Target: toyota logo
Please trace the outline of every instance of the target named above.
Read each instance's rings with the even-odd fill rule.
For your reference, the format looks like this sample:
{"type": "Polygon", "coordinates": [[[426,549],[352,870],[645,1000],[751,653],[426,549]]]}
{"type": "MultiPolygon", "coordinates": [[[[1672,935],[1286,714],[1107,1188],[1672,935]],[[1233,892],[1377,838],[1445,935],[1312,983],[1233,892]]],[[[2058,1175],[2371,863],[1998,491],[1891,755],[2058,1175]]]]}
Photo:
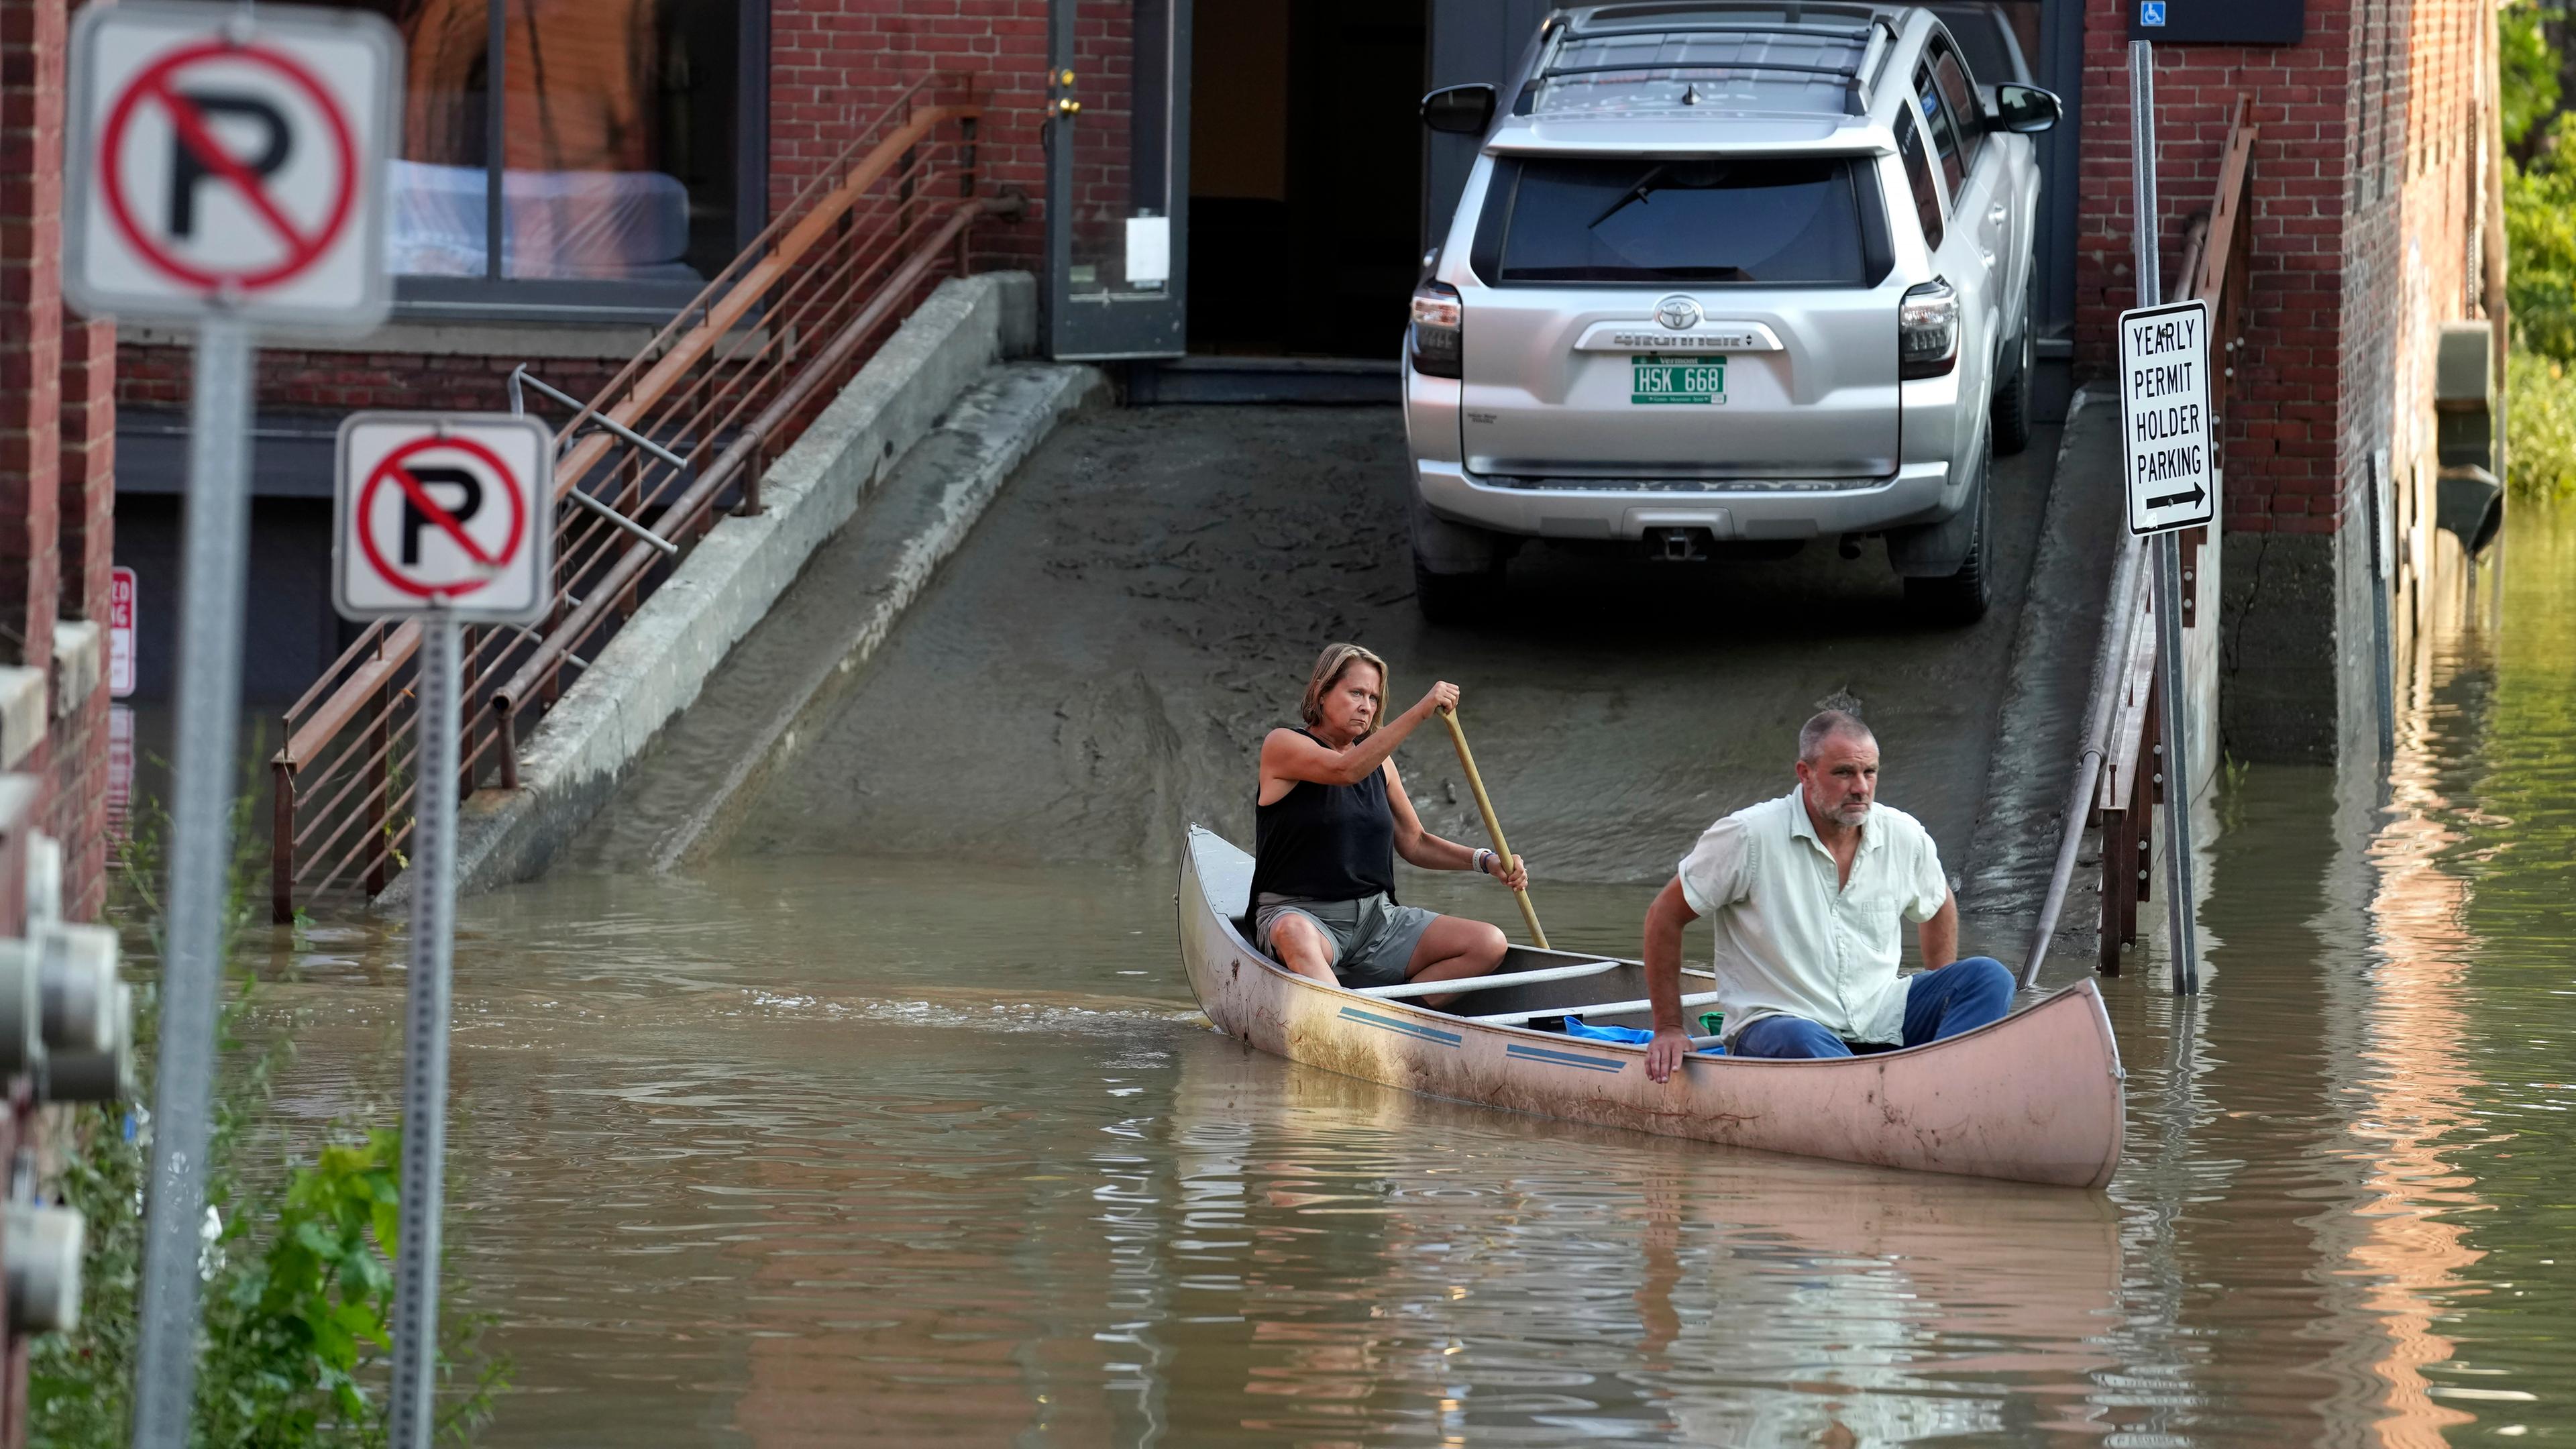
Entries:
{"type": "Polygon", "coordinates": [[[1688,296],[1674,295],[1663,299],[1656,304],[1654,316],[1660,325],[1672,331],[1686,331],[1700,324],[1703,314],[1698,304],[1688,296]]]}

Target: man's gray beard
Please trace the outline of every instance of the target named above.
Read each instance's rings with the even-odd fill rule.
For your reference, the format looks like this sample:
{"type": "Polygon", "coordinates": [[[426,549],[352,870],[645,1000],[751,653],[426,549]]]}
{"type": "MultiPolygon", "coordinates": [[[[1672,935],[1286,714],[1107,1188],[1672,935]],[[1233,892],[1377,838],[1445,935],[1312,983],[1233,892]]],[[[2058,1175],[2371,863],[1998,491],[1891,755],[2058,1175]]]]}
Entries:
{"type": "Polygon", "coordinates": [[[1869,814],[1869,806],[1839,808],[1831,816],[1838,824],[1848,827],[1859,827],[1865,824],[1869,814]]]}

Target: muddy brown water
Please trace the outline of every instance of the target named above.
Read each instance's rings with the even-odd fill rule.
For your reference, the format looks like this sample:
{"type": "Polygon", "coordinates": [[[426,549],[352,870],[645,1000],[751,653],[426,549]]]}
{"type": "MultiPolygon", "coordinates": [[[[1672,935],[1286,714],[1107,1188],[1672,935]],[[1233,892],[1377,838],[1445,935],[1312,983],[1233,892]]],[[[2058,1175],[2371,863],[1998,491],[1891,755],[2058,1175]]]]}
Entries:
{"type": "MultiPolygon", "coordinates": [[[[2291,767],[2230,771],[2209,813],[2206,994],[2177,1003],[2151,948],[2106,988],[2130,1077],[2127,1160],[2104,1195],[1901,1175],[1710,1149],[1425,1100],[1254,1055],[1206,1029],[1180,979],[1166,871],[815,855],[731,861],[679,878],[571,874],[466,903],[459,942],[452,1243],[518,1381],[485,1439],[496,1445],[1900,1443],[2425,1444],[2576,1435],[2576,575],[2576,513],[2516,517],[2499,621],[2454,622],[2404,678],[2398,752],[2386,787],[2291,767]]],[[[300,1022],[285,1104],[311,1124],[393,1091],[402,975],[392,935],[351,927],[275,941],[267,1009],[300,1022]]],[[[1632,952],[1647,887],[1541,883],[1537,899],[1561,945],[1632,952]]],[[[1415,878],[1415,898],[1511,922],[1505,899],[1459,878],[1415,878]]]]}

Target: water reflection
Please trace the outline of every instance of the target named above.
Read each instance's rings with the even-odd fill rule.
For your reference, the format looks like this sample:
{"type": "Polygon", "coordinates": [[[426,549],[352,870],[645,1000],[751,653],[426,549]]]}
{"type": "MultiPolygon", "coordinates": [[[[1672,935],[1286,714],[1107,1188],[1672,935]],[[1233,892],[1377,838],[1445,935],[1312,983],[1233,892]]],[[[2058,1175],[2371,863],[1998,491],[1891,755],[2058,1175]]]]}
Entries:
{"type": "MultiPolygon", "coordinates": [[[[520,1377],[488,1442],[794,1446],[864,1442],[1135,1444],[2000,1443],[2425,1445],[2576,1431],[2565,1385],[2576,1230],[2576,618],[2576,518],[2518,517],[2500,631],[2451,619],[2409,669],[2398,755],[2386,780],[2274,767],[2233,777],[2207,824],[2207,993],[2175,1002],[2152,950],[2107,991],[2132,1087],[2129,1157],[2100,1197],[1766,1158],[1445,1104],[1286,1065],[1211,1035],[1188,1001],[1171,948],[1171,882],[1159,874],[856,859],[762,861],[671,880],[566,877],[469,903],[459,950],[456,1247],[520,1377]]],[[[274,940],[272,1008],[305,1017],[289,1103],[317,1119],[392,1088],[400,942],[358,926],[274,940]]],[[[1646,890],[1553,886],[1550,933],[1584,949],[1631,946],[1646,890]]],[[[1491,907],[1434,879],[1414,895],[1439,909],[1491,907]]]]}
{"type": "Polygon", "coordinates": [[[2116,1218],[2102,1198],[1732,1153],[1500,1115],[1291,1067],[1226,1043],[1185,1055],[1173,1119],[1191,1267],[1178,1279],[1240,1327],[1192,1335],[1174,1363],[1173,1380],[1240,1392],[1199,1392],[1183,1425],[1206,1435],[1347,1436],[1352,1443],[1466,1432],[1498,1444],[1634,1437],[1741,1443],[1804,1442],[1821,1435],[1871,1443],[2086,1423],[2090,1374],[2112,1363],[2098,1342],[2112,1328],[2120,1276],[2116,1218]]]}

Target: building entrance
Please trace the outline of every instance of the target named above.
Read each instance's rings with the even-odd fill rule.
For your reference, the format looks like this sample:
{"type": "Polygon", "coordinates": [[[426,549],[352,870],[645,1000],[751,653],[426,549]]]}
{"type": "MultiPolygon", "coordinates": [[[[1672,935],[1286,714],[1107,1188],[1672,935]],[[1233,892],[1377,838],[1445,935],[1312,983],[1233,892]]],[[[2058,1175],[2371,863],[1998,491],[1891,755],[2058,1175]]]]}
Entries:
{"type": "Polygon", "coordinates": [[[1188,217],[1188,347],[1193,354],[1279,357],[1394,358],[1423,248],[1423,135],[1415,112],[1427,84],[1427,6],[1375,0],[1230,0],[1196,7],[1191,46],[1192,90],[1188,217]]]}

